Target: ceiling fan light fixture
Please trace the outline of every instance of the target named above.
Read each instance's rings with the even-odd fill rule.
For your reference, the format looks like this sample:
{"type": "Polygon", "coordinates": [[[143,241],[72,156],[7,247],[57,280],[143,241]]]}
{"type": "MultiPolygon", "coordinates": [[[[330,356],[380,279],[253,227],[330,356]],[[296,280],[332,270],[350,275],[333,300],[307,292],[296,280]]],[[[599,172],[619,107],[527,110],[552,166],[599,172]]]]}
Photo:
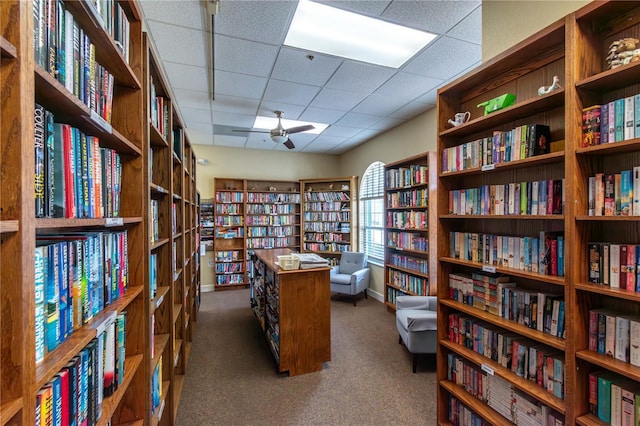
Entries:
{"type": "Polygon", "coordinates": [[[278,143],[283,143],[287,141],[288,139],[289,138],[285,135],[272,135],[271,138],[273,142],[278,143]]]}

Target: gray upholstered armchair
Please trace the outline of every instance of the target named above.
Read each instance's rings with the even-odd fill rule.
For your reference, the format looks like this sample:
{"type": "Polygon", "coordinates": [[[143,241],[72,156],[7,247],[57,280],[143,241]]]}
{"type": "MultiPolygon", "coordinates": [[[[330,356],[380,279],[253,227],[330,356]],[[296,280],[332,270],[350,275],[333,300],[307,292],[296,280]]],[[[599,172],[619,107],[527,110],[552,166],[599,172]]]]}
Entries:
{"type": "Polygon", "coordinates": [[[399,344],[403,343],[412,354],[413,371],[415,374],[417,367],[417,355],[436,353],[437,347],[437,297],[433,296],[398,296],[396,299],[396,323],[399,334],[399,344]]]}
{"type": "Polygon", "coordinates": [[[367,266],[367,257],[365,253],[355,252],[343,252],[341,255],[340,263],[332,268],[330,274],[330,291],[338,293],[352,296],[354,306],[356,306],[356,295],[363,292],[366,299],[367,295],[366,289],[369,287],[370,270],[367,266]]]}

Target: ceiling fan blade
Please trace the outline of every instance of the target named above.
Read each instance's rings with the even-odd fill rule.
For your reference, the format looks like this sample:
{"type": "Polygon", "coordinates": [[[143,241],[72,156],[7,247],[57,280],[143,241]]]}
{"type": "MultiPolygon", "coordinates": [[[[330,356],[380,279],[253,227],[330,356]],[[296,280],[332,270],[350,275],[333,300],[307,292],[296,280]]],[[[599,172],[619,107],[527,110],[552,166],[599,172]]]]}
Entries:
{"type": "Polygon", "coordinates": [[[312,125],[302,125],[304,126],[292,127],[294,128],[285,129],[285,131],[289,134],[307,131],[310,130],[314,129],[316,128],[312,125]]]}
{"type": "Polygon", "coordinates": [[[249,130],[235,129],[230,130],[233,132],[239,132],[248,133],[252,132],[259,133],[270,133],[270,131],[268,130],[249,130]]]}
{"type": "Polygon", "coordinates": [[[295,147],[295,146],[291,140],[292,139],[288,139],[287,141],[282,144],[287,147],[289,149],[294,149],[295,147]]]}

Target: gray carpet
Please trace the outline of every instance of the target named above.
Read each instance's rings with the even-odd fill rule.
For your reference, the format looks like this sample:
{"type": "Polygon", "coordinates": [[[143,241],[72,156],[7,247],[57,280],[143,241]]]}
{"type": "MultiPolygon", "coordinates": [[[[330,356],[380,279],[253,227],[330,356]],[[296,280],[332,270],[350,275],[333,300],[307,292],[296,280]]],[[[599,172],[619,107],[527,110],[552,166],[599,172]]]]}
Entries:
{"type": "Polygon", "coordinates": [[[411,356],[398,341],[394,315],[388,312],[383,304],[371,298],[359,300],[356,308],[349,300],[334,295],[331,302],[332,360],[319,372],[290,377],[277,373],[274,361],[258,322],[249,306],[249,290],[203,293],[189,362],[177,418],[178,425],[436,425],[436,386],[435,357],[423,357],[418,364],[418,373],[412,374],[411,356]]]}

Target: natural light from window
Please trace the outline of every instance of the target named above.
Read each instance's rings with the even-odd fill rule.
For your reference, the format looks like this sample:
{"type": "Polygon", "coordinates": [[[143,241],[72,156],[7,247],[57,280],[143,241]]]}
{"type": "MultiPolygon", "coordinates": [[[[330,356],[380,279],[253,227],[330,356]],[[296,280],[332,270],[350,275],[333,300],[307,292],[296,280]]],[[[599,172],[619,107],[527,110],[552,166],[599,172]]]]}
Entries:
{"type": "Polygon", "coordinates": [[[413,29],[306,0],[300,0],[284,43],[285,45],[389,67],[398,68],[433,40],[436,36],[430,33],[413,29]]]}
{"type": "Polygon", "coordinates": [[[360,191],[359,206],[360,216],[359,220],[360,224],[360,250],[367,253],[368,261],[380,265],[384,265],[384,164],[381,162],[374,162],[367,169],[364,174],[361,182],[360,191]]]}

